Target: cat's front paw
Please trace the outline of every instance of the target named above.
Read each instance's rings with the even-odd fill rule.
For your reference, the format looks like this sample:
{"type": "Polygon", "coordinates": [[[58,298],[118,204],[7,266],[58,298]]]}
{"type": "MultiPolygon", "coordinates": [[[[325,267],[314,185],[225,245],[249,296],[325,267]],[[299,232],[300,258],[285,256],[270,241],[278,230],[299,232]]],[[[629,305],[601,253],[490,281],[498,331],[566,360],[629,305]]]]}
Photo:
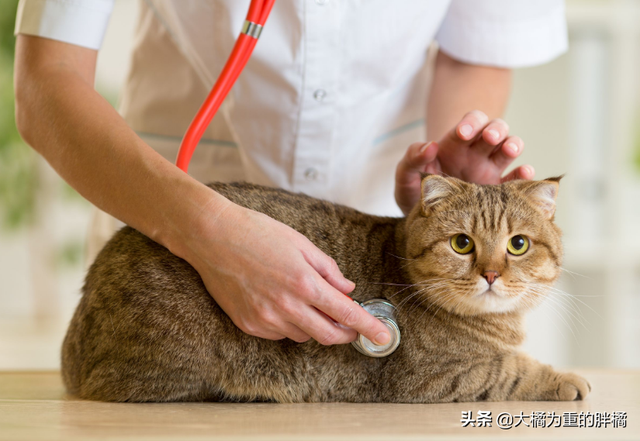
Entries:
{"type": "Polygon", "coordinates": [[[572,373],[561,373],[563,374],[558,374],[555,380],[556,388],[553,400],[566,401],[583,400],[588,395],[591,390],[591,386],[587,380],[580,376],[572,373]]]}

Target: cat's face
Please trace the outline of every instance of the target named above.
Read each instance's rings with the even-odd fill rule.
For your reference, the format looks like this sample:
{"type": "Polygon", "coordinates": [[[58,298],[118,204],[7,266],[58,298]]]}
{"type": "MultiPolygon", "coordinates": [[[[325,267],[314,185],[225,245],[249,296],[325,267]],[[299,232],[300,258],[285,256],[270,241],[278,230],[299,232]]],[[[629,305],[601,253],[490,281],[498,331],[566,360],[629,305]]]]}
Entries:
{"type": "Polygon", "coordinates": [[[559,276],[562,255],[561,232],[553,222],[559,179],[540,181],[516,181],[494,186],[479,186],[451,178],[428,175],[422,180],[422,205],[414,209],[407,220],[407,247],[408,269],[418,296],[426,296],[433,303],[449,311],[464,315],[499,313],[526,309],[538,304],[559,276]]]}

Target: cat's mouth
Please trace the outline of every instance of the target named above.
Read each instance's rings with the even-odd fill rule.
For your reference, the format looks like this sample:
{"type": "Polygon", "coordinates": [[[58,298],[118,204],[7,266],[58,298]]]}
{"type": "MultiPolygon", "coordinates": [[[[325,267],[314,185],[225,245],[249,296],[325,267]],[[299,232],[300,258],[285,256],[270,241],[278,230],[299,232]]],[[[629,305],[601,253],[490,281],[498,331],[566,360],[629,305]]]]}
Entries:
{"type": "Polygon", "coordinates": [[[514,308],[517,300],[508,295],[504,290],[504,288],[495,284],[489,285],[483,280],[481,281],[485,283],[479,283],[479,285],[475,295],[472,296],[471,303],[477,308],[485,312],[503,312],[511,310],[514,308]]]}
{"type": "Polygon", "coordinates": [[[499,281],[496,281],[496,283],[488,284],[485,279],[479,279],[477,285],[476,284],[477,292],[476,296],[494,296],[500,298],[504,298],[505,296],[503,290],[499,281]]]}
{"type": "Polygon", "coordinates": [[[501,299],[505,298],[505,297],[502,293],[497,290],[490,287],[480,292],[480,293],[476,295],[480,297],[485,297],[486,296],[490,298],[501,299]]]}

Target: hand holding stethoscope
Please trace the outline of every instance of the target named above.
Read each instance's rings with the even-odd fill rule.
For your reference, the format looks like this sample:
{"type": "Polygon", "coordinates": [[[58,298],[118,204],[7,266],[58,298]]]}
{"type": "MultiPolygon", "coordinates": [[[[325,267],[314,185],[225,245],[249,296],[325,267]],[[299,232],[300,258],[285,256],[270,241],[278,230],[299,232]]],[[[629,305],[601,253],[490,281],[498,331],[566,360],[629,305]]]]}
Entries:
{"type": "MultiPolygon", "coordinates": [[[[252,0],[247,16],[240,35],[227,62],[213,88],[190,125],[182,141],[176,162],[179,168],[187,172],[190,160],[196,147],[209,124],[248,61],[260,35],[262,29],[268,17],[275,0],[252,0]]],[[[383,345],[376,345],[368,339],[360,334],[352,344],[360,353],[372,357],[385,357],[394,352],[400,344],[400,331],[395,318],[395,307],[384,299],[372,299],[358,304],[375,317],[379,319],[388,329],[391,338],[389,342],[383,345]]]]}

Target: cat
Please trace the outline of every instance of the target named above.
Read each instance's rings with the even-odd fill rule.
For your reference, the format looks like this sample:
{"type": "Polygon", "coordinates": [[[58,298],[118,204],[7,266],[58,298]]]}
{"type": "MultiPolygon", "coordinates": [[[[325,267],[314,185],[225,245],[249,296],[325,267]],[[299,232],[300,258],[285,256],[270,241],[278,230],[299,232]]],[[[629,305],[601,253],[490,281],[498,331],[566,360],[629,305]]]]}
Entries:
{"type": "Polygon", "coordinates": [[[375,298],[386,299],[395,306],[402,339],[399,348],[387,358],[369,358],[350,345],[323,346],[313,340],[303,343],[265,340],[243,333],[215,303],[194,268],[133,228],[125,227],[114,235],[88,270],[82,296],[63,343],[62,374],[68,393],[85,399],[124,402],[210,401],[335,402],[382,402],[427,403],[516,400],[581,400],[592,389],[586,380],[572,373],[560,373],[516,350],[525,337],[522,320],[525,312],[540,302],[559,275],[562,255],[561,232],[553,221],[560,177],[539,181],[513,181],[498,185],[481,186],[435,175],[425,175],[422,180],[422,199],[406,218],[378,217],[301,194],[244,183],[228,184],[216,183],[209,186],[235,203],[263,213],[296,229],[336,261],[344,276],[357,283],[351,297],[359,301],[375,298]]]}

